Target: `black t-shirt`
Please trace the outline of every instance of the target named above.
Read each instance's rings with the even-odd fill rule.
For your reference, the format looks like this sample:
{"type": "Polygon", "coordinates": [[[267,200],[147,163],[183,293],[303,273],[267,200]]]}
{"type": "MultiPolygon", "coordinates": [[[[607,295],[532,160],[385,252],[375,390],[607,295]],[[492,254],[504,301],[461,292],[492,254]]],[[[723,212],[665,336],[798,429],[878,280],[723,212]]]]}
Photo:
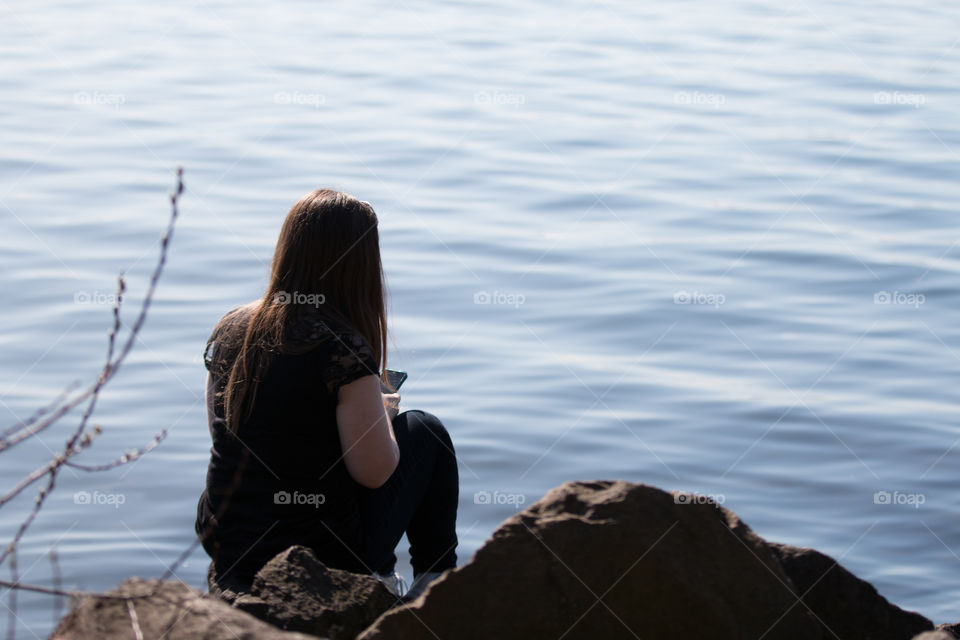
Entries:
{"type": "Polygon", "coordinates": [[[222,572],[236,563],[231,572],[239,579],[248,578],[275,555],[292,545],[308,545],[327,565],[354,571],[364,571],[363,538],[358,509],[358,493],[364,489],[347,474],[336,424],[338,388],[361,377],[379,374],[372,349],[358,333],[313,306],[298,307],[286,330],[282,348],[270,353],[257,385],[250,417],[242,422],[235,436],[226,430],[222,393],[254,305],[232,310],[221,319],[210,336],[204,358],[211,379],[208,391],[208,419],[213,443],[204,494],[199,501],[196,527],[204,546],[222,572]]]}

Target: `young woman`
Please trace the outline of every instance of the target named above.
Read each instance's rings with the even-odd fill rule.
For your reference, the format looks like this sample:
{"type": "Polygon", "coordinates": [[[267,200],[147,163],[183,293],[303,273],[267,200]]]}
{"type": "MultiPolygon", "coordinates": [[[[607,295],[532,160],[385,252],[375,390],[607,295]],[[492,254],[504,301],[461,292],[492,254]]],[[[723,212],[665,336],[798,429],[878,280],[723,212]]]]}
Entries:
{"type": "Polygon", "coordinates": [[[457,464],[449,433],[435,416],[419,411],[398,412],[399,395],[381,392],[381,368],[387,363],[385,292],[376,215],[371,205],[343,192],[316,190],[302,197],[286,215],[273,258],[270,281],[263,298],[227,313],[215,326],[206,348],[208,424],[213,442],[205,489],[199,501],[196,528],[211,559],[211,588],[247,591],[254,574],[275,555],[293,545],[307,545],[327,566],[378,575],[396,593],[398,589],[394,549],[406,531],[415,579],[408,596],[415,596],[442,571],[455,566],[457,540],[455,524],[459,490],[457,464]]]}

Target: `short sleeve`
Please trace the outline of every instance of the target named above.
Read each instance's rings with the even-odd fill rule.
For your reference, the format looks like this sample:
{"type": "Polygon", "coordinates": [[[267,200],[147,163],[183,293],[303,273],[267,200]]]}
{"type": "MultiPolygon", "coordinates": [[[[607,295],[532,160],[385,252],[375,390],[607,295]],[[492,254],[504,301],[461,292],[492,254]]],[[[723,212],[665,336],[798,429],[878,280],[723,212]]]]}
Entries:
{"type": "Polygon", "coordinates": [[[250,306],[235,308],[223,316],[214,328],[206,343],[203,353],[203,360],[205,368],[216,377],[221,377],[228,374],[237,350],[242,340],[249,314],[250,306]]]}
{"type": "Polygon", "coordinates": [[[208,371],[213,372],[214,360],[214,353],[216,346],[216,344],[213,336],[211,336],[206,343],[203,353],[203,362],[205,367],[208,371]]]}
{"type": "Polygon", "coordinates": [[[379,375],[377,362],[372,350],[362,337],[351,331],[332,331],[325,350],[327,355],[326,361],[321,366],[321,378],[327,389],[332,394],[336,394],[339,388],[362,377],[369,375],[379,375]]]}
{"type": "Polygon", "coordinates": [[[221,377],[229,373],[230,363],[228,357],[224,355],[223,340],[212,335],[208,340],[205,348],[203,352],[203,362],[206,369],[209,372],[215,377],[221,377]]]}

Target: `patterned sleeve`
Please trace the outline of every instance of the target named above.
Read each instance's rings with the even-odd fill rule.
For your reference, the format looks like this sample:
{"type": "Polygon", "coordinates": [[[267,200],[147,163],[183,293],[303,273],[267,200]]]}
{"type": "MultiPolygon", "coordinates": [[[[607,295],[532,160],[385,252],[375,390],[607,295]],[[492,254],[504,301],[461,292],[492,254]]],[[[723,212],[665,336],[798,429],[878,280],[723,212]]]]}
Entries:
{"type": "Polygon", "coordinates": [[[208,371],[213,372],[214,361],[215,359],[214,353],[215,349],[215,339],[212,334],[207,341],[203,353],[203,362],[205,367],[208,371]]]}
{"type": "Polygon", "coordinates": [[[339,388],[362,377],[369,375],[379,375],[377,362],[372,350],[364,339],[360,335],[348,330],[332,332],[329,339],[325,343],[325,356],[321,372],[321,378],[327,389],[332,394],[336,394],[339,388]]]}
{"type": "Polygon", "coordinates": [[[203,352],[203,360],[205,368],[216,377],[222,377],[228,373],[239,342],[241,342],[249,310],[249,305],[231,310],[220,319],[208,339],[203,352]]]}

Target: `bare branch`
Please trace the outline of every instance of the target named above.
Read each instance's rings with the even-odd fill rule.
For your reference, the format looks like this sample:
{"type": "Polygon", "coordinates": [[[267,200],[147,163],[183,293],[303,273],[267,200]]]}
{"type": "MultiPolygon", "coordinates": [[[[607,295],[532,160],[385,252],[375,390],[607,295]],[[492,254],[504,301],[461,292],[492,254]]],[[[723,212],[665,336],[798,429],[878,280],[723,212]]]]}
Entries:
{"type": "MultiPolygon", "coordinates": [[[[48,555],[50,560],[51,566],[53,589],[57,591],[61,590],[62,586],[62,580],[58,557],[55,547],[51,547],[48,555]]],[[[62,597],[54,597],[53,620],[53,626],[56,627],[62,615],[62,597]]]]}
{"type": "Polygon", "coordinates": [[[4,441],[17,432],[35,423],[43,417],[58,408],[80,384],[77,380],[69,385],[49,404],[39,409],[27,419],[13,426],[6,429],[0,436],[0,442],[4,441]]]}
{"type": "MultiPolygon", "coordinates": [[[[17,615],[17,590],[12,588],[9,591],[9,599],[8,609],[9,611],[7,640],[15,640],[17,615]]],[[[10,568],[12,579],[15,583],[19,581],[17,562],[17,556],[15,547],[10,556],[10,568]]]]}
{"type": "MultiPolygon", "coordinates": [[[[0,499],[0,507],[38,480],[48,476],[47,485],[38,491],[32,508],[0,556],[0,566],[9,557],[14,564],[17,545],[33,522],[56,485],[58,473],[73,457],[89,446],[100,430],[98,426],[88,433],[87,424],[94,411],[101,390],[113,377],[131,350],[144,323],[166,261],[169,245],[178,215],[179,198],[183,192],[182,168],[177,168],[177,189],[170,195],[171,213],[167,227],[162,237],[159,256],[138,314],[122,347],[116,352],[117,338],[121,326],[120,311],[126,285],[123,276],[119,276],[116,300],[113,306],[113,322],[108,337],[107,351],[104,364],[95,382],[71,399],[67,390],[51,404],[37,412],[28,420],[4,432],[4,437],[0,439],[0,453],[25,440],[52,425],[69,411],[86,401],[87,405],[77,426],[59,454],[55,455],[49,462],[24,478],[0,499]]],[[[88,471],[111,469],[131,461],[154,448],[166,435],[165,429],[155,440],[142,449],[99,467],[70,464],[88,471]]],[[[22,588],[15,576],[12,588],[22,588]]]]}
{"type": "MultiPolygon", "coordinates": [[[[179,197],[183,193],[182,168],[177,168],[177,189],[170,195],[171,213],[167,228],[161,239],[161,251],[138,315],[118,356],[111,362],[117,333],[119,326],[119,308],[122,300],[119,294],[114,305],[114,327],[111,331],[108,340],[108,359],[101,373],[95,382],[74,398],[62,404],[50,414],[37,412],[47,416],[44,420],[26,421],[16,428],[6,430],[11,434],[0,439],[0,452],[5,450],[52,425],[70,410],[91,399],[114,376],[134,344],[137,336],[144,323],[160,276],[165,265],[168,248],[179,213],[179,197]]],[[[119,280],[118,290],[122,293],[125,286],[122,275],[119,280]]],[[[82,432],[82,426],[77,432],[82,432]]],[[[91,403],[95,405],[95,398],[91,403]]]]}
{"type": "Polygon", "coordinates": [[[126,603],[129,616],[130,616],[132,628],[134,632],[135,640],[144,640],[143,632],[140,627],[135,608],[131,600],[127,600],[126,603]]]}
{"type": "Polygon", "coordinates": [[[134,461],[155,448],[167,437],[167,430],[165,429],[156,435],[152,441],[143,447],[129,452],[105,464],[93,466],[75,463],[68,460],[64,462],[65,465],[77,469],[90,472],[95,472],[106,471],[134,461]]]}

